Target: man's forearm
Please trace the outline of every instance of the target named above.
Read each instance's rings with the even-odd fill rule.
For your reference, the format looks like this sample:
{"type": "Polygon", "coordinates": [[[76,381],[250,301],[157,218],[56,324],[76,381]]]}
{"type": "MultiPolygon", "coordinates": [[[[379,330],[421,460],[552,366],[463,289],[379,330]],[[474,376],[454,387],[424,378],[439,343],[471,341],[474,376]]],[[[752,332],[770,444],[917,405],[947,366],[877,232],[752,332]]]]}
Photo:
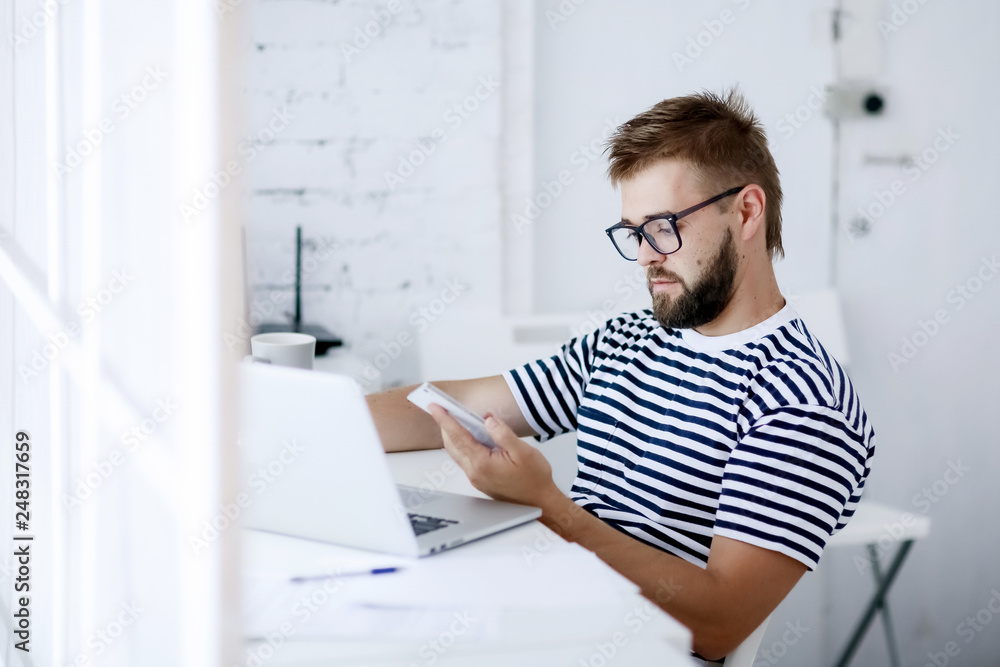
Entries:
{"type": "Polygon", "coordinates": [[[440,429],[431,417],[421,409],[405,398],[417,385],[397,388],[375,394],[369,394],[366,398],[384,450],[390,452],[439,448],[443,445],[440,429]]]}
{"type": "Polygon", "coordinates": [[[648,545],[613,528],[591,514],[560,493],[552,495],[543,508],[542,523],[568,541],[575,542],[593,552],[603,561],[640,587],[641,593],[690,629],[694,638],[694,649],[707,658],[718,657],[731,650],[733,642],[732,620],[738,617],[739,609],[734,608],[736,601],[726,595],[724,582],[715,574],[648,545]]]}

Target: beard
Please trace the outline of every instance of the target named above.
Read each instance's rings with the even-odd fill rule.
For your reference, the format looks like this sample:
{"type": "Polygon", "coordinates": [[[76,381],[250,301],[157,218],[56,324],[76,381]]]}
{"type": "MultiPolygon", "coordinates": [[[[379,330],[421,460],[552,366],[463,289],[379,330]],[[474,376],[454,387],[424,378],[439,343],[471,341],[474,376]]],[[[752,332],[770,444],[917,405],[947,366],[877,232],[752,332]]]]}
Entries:
{"type": "Polygon", "coordinates": [[[648,283],[653,303],[653,315],[663,328],[692,329],[706,324],[714,320],[721,314],[732,298],[738,262],[732,231],[727,228],[725,237],[716,254],[698,281],[691,287],[675,273],[651,266],[647,274],[647,281],[658,277],[677,282],[683,291],[676,298],[664,293],[653,293],[652,284],[648,283]]]}

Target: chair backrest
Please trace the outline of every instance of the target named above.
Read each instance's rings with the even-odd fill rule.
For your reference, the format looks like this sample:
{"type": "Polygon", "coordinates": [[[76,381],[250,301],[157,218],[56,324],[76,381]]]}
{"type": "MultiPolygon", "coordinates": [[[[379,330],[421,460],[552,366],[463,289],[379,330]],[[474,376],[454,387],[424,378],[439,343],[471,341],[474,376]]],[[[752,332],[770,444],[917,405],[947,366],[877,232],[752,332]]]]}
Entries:
{"type": "Polygon", "coordinates": [[[837,290],[829,289],[793,295],[787,295],[787,299],[792,308],[798,313],[809,329],[820,341],[826,350],[846,369],[851,365],[842,310],[837,290]]]}
{"type": "Polygon", "coordinates": [[[770,619],[770,614],[761,624],[758,628],[751,633],[736,649],[726,656],[724,663],[724,667],[752,667],[760,644],[764,635],[770,619]]]}

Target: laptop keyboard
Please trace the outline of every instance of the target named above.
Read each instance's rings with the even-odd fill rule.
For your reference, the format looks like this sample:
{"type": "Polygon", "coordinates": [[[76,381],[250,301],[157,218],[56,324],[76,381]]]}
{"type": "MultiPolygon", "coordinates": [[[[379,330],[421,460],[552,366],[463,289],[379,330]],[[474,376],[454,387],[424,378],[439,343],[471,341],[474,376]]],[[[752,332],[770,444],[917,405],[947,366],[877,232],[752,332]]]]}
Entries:
{"type": "Polygon", "coordinates": [[[408,515],[414,531],[417,536],[458,523],[458,521],[444,519],[411,513],[408,515]]]}

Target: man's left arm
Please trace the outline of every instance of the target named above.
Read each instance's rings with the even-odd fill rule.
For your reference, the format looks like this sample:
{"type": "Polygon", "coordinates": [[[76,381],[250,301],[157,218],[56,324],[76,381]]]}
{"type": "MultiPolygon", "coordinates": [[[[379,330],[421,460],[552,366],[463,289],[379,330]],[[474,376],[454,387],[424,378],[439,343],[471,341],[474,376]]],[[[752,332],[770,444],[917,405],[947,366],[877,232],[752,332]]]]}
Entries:
{"type": "Polygon", "coordinates": [[[617,530],[581,508],[557,490],[558,495],[544,502],[542,522],[565,539],[575,542],[592,551],[607,564],[639,586],[642,594],[691,630],[694,650],[706,659],[719,659],[735,649],[779,604],[807,570],[806,565],[786,555],[722,536],[713,537],[706,569],[655,548],[617,530]]]}
{"type": "Polygon", "coordinates": [[[463,469],[474,486],[493,498],[542,508],[542,522],[565,539],[582,545],[641,588],[641,593],[692,631],[694,650],[707,659],[719,659],[734,649],[768,616],[807,570],[806,565],[784,554],[721,536],[714,537],[706,569],[657,549],[611,527],[567,498],[554,484],[549,463],[538,450],[519,439],[505,424],[489,417],[486,426],[501,449],[494,452],[477,443],[445,410],[433,405],[432,415],[443,430],[445,448],[463,469]]]}

